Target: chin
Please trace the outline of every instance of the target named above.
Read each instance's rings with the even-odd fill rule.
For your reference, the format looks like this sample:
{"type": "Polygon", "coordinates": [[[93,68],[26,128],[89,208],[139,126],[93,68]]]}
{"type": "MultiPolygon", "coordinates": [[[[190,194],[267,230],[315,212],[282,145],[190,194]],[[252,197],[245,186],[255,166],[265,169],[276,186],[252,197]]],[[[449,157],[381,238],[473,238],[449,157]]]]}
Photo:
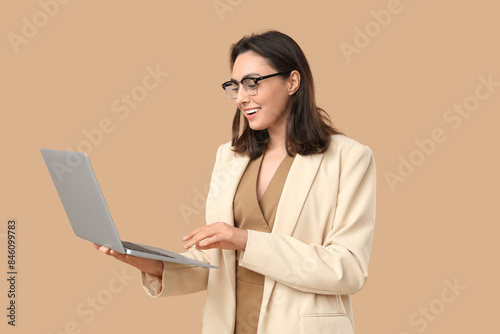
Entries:
{"type": "Polygon", "coordinates": [[[257,124],[251,124],[249,121],[249,126],[252,130],[257,131],[259,131],[267,129],[267,127],[257,124]]]}

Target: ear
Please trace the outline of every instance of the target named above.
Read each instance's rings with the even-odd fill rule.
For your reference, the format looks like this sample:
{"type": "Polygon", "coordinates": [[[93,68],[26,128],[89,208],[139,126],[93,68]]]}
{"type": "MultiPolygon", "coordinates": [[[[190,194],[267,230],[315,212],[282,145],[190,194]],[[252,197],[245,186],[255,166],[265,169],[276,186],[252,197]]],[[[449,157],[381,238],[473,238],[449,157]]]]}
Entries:
{"type": "Polygon", "coordinates": [[[288,94],[291,95],[292,95],[298,90],[300,86],[301,78],[300,74],[297,70],[293,70],[290,74],[290,75],[288,79],[288,94]]]}

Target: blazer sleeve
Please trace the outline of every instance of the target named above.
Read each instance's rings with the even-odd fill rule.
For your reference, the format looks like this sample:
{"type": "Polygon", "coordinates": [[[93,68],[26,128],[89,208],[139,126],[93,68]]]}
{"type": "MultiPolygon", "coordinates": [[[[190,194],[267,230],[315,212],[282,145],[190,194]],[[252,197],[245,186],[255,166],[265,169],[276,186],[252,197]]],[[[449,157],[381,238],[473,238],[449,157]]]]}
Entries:
{"type": "MultiPolygon", "coordinates": [[[[202,291],[207,289],[208,275],[208,268],[199,267],[176,263],[162,261],[164,266],[164,270],[161,278],[141,271],[141,283],[147,294],[154,298],[162,296],[172,296],[188,294],[202,291]]],[[[210,253],[217,250],[213,249],[200,251],[193,246],[188,251],[178,254],[206,263],[210,263],[210,253]]]]}
{"type": "MultiPolygon", "coordinates": [[[[240,265],[246,268],[257,272],[280,283],[304,292],[329,295],[338,294],[354,294],[364,286],[367,278],[370,252],[374,233],[376,202],[376,167],[372,151],[369,147],[362,145],[350,151],[347,161],[341,164],[337,203],[332,227],[322,244],[307,244],[291,236],[277,233],[268,233],[249,230],[246,250],[240,255],[240,265]]],[[[301,220],[308,219],[302,216],[301,220]]]]}
{"type": "MultiPolygon", "coordinates": [[[[141,283],[147,294],[154,298],[162,296],[173,296],[193,293],[205,290],[207,289],[209,269],[205,268],[163,261],[164,269],[162,277],[155,276],[141,271],[141,283]]],[[[210,258],[217,258],[218,249],[198,250],[194,244],[189,250],[179,254],[208,264],[210,264],[210,258]]],[[[215,165],[212,172],[212,181],[220,167],[220,158],[223,144],[217,150],[215,165]]],[[[212,201],[207,201],[207,210],[211,210],[212,201]]],[[[211,198],[210,192],[207,197],[211,198]]],[[[213,191],[212,187],[209,191],[213,191]]]]}

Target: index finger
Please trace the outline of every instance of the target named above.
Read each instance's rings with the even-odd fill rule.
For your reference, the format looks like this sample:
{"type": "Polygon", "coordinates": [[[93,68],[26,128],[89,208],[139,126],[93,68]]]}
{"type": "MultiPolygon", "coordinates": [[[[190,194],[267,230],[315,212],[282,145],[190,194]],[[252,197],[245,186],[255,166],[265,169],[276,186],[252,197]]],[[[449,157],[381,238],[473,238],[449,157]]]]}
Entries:
{"type": "Polygon", "coordinates": [[[186,236],[184,240],[188,242],[184,245],[184,249],[187,249],[198,243],[215,235],[219,233],[219,229],[217,226],[211,225],[206,225],[192,232],[186,236]]]}
{"type": "Polygon", "coordinates": [[[182,236],[182,240],[186,240],[190,239],[200,231],[203,227],[200,227],[196,229],[189,233],[183,237],[182,236]]]}

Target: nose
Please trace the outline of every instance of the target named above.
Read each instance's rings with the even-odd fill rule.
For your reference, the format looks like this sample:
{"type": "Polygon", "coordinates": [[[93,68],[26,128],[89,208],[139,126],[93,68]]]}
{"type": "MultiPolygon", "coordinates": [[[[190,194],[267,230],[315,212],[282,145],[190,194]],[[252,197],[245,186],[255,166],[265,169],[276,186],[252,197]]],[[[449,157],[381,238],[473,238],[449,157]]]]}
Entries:
{"type": "Polygon", "coordinates": [[[245,103],[249,102],[249,96],[245,89],[244,89],[242,84],[240,84],[240,86],[238,90],[236,98],[234,100],[235,103],[237,107],[239,107],[241,110],[240,106],[245,103]]]}

